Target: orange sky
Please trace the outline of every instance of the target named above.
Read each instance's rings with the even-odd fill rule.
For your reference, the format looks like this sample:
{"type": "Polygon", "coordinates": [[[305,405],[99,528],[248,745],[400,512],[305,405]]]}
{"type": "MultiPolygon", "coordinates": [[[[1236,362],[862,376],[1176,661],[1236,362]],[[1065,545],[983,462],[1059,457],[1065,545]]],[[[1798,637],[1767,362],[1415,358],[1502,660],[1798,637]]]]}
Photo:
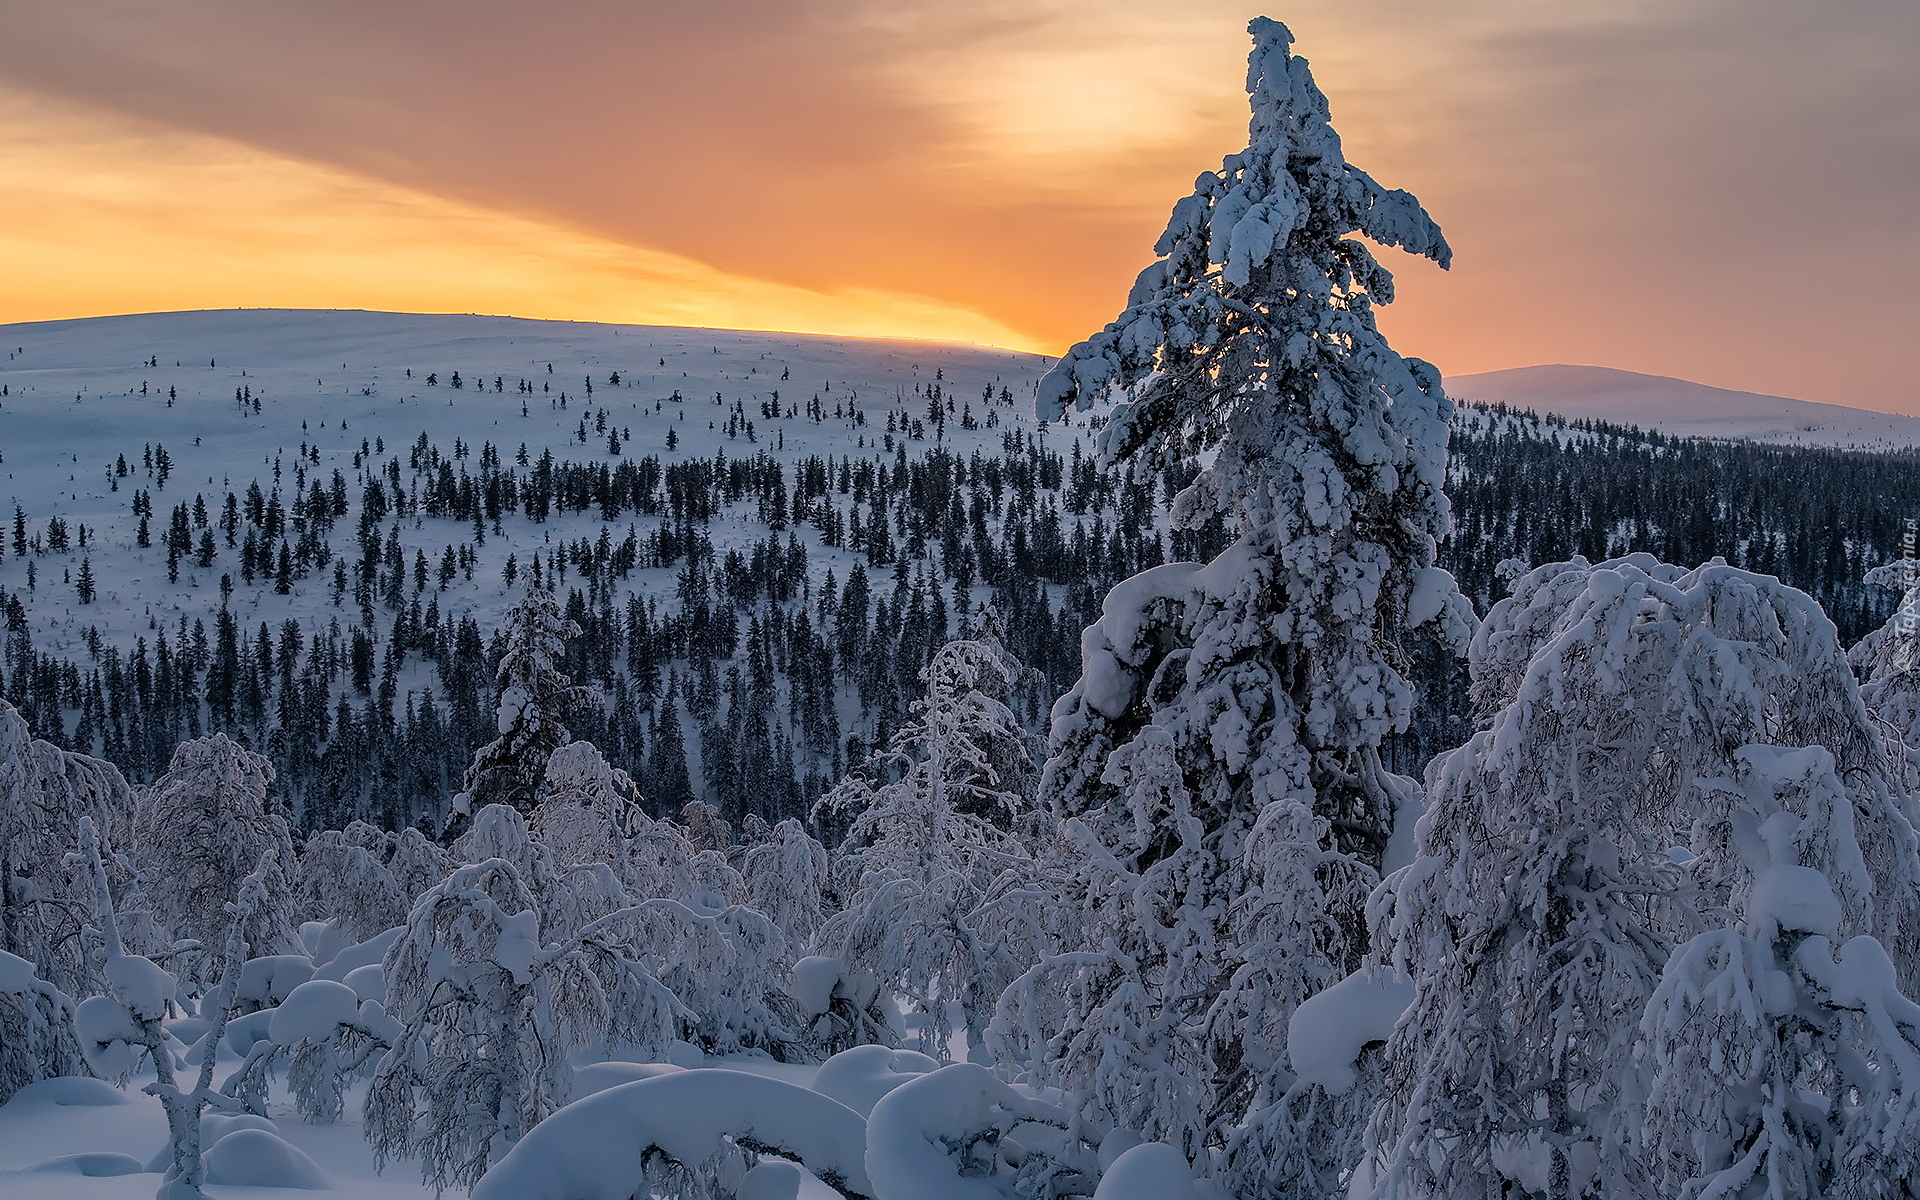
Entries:
{"type": "MultiPolygon", "coordinates": [[[[0,0],[0,322],[159,309],[268,305],[391,308],[953,338],[1056,352],[1112,317],[1175,199],[1245,139],[1245,9],[1211,0],[749,0],[745,2],[296,0],[0,0]]],[[[1353,162],[1423,198],[1457,252],[1451,274],[1408,261],[1384,324],[1398,347],[1461,373],[1541,362],[1591,362],[1864,407],[1920,411],[1904,360],[1920,308],[1903,283],[1920,265],[1911,216],[1920,173],[1920,7],[1909,0],[1453,0],[1310,0],[1280,11],[1318,71],[1353,162]]]]}

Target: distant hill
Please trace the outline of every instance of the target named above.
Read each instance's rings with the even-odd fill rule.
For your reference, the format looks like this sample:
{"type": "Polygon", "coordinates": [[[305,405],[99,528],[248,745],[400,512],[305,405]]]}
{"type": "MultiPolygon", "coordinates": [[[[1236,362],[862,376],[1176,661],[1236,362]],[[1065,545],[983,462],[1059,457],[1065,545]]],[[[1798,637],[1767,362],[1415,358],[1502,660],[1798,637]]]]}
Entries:
{"type": "Polygon", "coordinates": [[[1595,366],[1541,365],[1451,377],[1445,383],[1455,400],[1495,403],[1576,419],[1587,418],[1657,430],[1674,435],[1752,440],[1770,443],[1882,449],[1920,446],[1920,418],[1720,388],[1683,380],[1595,366]]]}

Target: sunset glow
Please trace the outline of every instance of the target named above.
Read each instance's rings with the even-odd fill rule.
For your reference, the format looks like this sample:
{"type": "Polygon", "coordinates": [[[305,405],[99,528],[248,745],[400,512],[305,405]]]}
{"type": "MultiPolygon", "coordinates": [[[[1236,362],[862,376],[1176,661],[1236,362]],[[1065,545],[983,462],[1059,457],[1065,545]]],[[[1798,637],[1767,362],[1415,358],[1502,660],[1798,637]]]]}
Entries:
{"type": "MultiPolygon", "coordinates": [[[[948,0],[597,7],[194,0],[159,11],[125,0],[78,7],[5,5],[8,35],[0,44],[0,320],[235,305],[385,307],[947,338],[1058,352],[1112,318],[1177,198],[1245,139],[1245,10],[1218,0],[1169,7],[1140,0],[948,0]]],[[[1576,9],[1529,0],[1474,0],[1460,7],[1308,0],[1273,15],[1289,21],[1329,96],[1352,161],[1424,200],[1457,250],[1453,273],[1401,262],[1400,299],[1381,319],[1398,346],[1458,374],[1543,362],[1595,363],[1867,407],[1920,409],[1891,358],[1820,353],[1840,331],[1809,290],[1779,284],[1833,271],[1825,230],[1842,228],[1900,269],[1920,265],[1902,199],[1920,182],[1920,134],[1896,116],[1920,103],[1903,50],[1920,39],[1913,5],[1859,0],[1845,24],[1793,6],[1728,19],[1719,0],[1619,1],[1576,9]]],[[[1909,336],[1915,303],[1878,294],[1849,315],[1846,336],[1872,345],[1909,336]]]]}

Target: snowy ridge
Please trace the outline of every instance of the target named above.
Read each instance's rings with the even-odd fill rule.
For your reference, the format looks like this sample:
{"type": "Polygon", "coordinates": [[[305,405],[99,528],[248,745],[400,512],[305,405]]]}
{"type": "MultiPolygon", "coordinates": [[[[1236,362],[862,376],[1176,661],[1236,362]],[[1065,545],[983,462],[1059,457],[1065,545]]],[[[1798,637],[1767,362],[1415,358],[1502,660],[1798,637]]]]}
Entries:
{"type": "Polygon", "coordinates": [[[1684,380],[1596,366],[1542,365],[1447,377],[1447,392],[1459,402],[1506,405],[1539,413],[1654,429],[1676,436],[1741,439],[1782,444],[1885,450],[1920,446],[1920,417],[1909,416],[1714,387],[1684,380]]]}

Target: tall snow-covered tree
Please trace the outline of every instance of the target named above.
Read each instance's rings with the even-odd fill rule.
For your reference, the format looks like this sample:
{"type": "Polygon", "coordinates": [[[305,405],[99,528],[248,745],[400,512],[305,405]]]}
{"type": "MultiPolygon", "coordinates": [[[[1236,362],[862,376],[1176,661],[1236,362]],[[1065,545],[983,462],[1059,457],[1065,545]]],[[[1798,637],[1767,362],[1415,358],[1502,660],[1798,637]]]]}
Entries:
{"type": "Polygon", "coordinates": [[[1080,855],[1072,901],[1130,928],[1055,965],[1070,972],[1049,986],[1104,1022],[1022,1050],[1033,1066],[1118,1120],[1139,1119],[1188,1150],[1220,1140],[1277,1065],[1273,1043],[1291,1008],[1319,984],[1346,976],[1366,949],[1364,896],[1386,855],[1397,811],[1415,789],[1381,764],[1382,740],[1408,727],[1413,703],[1405,638],[1426,629],[1450,647],[1464,643],[1473,614],[1434,556],[1450,517],[1442,490],[1449,404],[1433,367],[1395,354],[1374,326],[1373,306],[1392,300],[1392,279],[1360,237],[1448,265],[1451,253],[1439,229],[1409,194],[1384,188],[1346,160],[1322,95],[1284,25],[1256,19],[1247,82],[1252,110],[1249,144],[1180,201],[1119,319],[1071,351],[1039,384],[1042,418],[1113,399],[1097,440],[1101,454],[1146,478],[1169,468],[1198,471],[1173,502],[1175,526],[1194,530],[1222,521],[1233,540],[1211,563],[1167,563],[1116,585],[1082,638],[1082,678],[1055,706],[1041,793],[1074,827],[1080,855]],[[1276,941],[1264,928],[1283,914],[1303,924],[1276,941]],[[1125,1082],[1141,1060],[1156,1063],[1154,1084],[1125,1082]],[[1143,913],[1117,897],[1136,885],[1152,897],[1143,913]],[[1279,961],[1256,961],[1255,946],[1286,946],[1279,961]]]}
{"type": "Polygon", "coordinates": [[[555,665],[564,658],[566,638],[580,636],[581,627],[566,618],[550,591],[536,586],[508,613],[505,630],[506,649],[498,670],[497,738],[476,751],[453,804],[455,820],[492,804],[505,803],[527,814],[536,804],[542,775],[553,753],[572,739],[564,721],[569,712],[590,701],[592,692],[576,685],[555,665]]]}
{"type": "Polygon", "coordinates": [[[1471,651],[1474,698],[1489,711],[1481,732],[1433,765],[1415,859],[1376,895],[1376,954],[1414,985],[1414,998],[1388,1046],[1382,1098],[1371,1123],[1367,1152],[1380,1200],[1547,1189],[1554,1195],[1635,1196],[1646,1188],[1641,1157],[1622,1151],[1639,1122],[1632,1085],[1638,1018],[1658,984],[1670,951],[1733,901],[1725,871],[1684,879],[1670,850],[1686,846],[1697,858],[1726,836],[1710,782],[1735,775],[1734,750],[1747,743],[1822,746],[1841,769],[1855,827],[1869,833],[1863,871],[1885,902],[1862,930],[1880,934],[1910,961],[1915,925],[1916,836],[1893,784],[1891,756],[1866,714],[1832,626],[1808,597],[1771,579],[1714,562],[1689,572],[1637,555],[1593,566],[1579,559],[1530,571],[1490,613],[1471,651]]]}

